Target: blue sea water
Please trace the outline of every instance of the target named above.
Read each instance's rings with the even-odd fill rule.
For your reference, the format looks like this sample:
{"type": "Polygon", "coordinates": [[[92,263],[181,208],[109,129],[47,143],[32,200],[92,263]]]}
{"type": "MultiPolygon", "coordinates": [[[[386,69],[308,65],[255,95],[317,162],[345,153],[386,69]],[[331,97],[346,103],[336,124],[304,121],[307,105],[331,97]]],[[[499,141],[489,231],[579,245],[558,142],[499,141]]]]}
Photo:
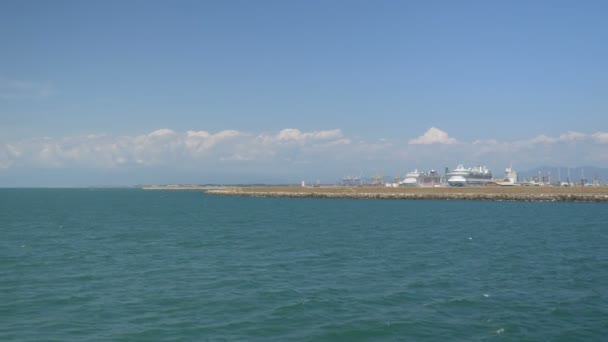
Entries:
{"type": "Polygon", "coordinates": [[[1,189],[0,194],[0,341],[96,341],[103,340],[144,341],[231,340],[324,341],[391,340],[434,341],[456,340],[541,341],[605,341],[608,335],[608,205],[601,203],[553,203],[256,198],[210,196],[196,191],[147,191],[135,189],[1,189]]]}

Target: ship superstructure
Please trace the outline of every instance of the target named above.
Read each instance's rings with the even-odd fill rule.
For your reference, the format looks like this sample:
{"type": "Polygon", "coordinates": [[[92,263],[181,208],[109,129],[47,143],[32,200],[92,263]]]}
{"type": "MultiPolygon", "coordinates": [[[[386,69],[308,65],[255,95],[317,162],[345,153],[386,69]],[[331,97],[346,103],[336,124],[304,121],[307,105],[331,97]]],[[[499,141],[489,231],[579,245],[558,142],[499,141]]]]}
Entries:
{"type": "Polygon", "coordinates": [[[401,186],[410,187],[430,187],[439,186],[441,183],[441,177],[437,171],[433,170],[426,172],[420,172],[416,169],[417,170],[407,173],[404,180],[400,184],[401,186]]]}
{"type": "Polygon", "coordinates": [[[418,186],[418,177],[420,176],[420,172],[416,169],[416,170],[406,173],[404,180],[400,182],[400,185],[403,186],[410,187],[414,187],[418,186]]]}
{"type": "Polygon", "coordinates": [[[457,168],[447,173],[446,176],[447,181],[450,186],[478,186],[487,184],[492,182],[492,175],[491,171],[484,166],[479,166],[466,168],[461,164],[457,166],[457,168]]]}

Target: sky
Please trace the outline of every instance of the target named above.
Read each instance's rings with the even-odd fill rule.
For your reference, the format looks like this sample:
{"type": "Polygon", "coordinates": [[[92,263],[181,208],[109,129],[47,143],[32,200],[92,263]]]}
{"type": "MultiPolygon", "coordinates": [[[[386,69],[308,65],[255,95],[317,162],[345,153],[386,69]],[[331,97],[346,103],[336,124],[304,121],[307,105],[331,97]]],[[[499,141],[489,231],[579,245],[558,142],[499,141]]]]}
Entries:
{"type": "Polygon", "coordinates": [[[608,1],[361,1],[4,1],[0,2],[0,186],[67,186],[196,183],[334,181],[350,174],[399,176],[410,170],[455,168],[457,164],[489,166],[499,176],[508,165],[524,170],[544,165],[608,167],[608,1]]]}

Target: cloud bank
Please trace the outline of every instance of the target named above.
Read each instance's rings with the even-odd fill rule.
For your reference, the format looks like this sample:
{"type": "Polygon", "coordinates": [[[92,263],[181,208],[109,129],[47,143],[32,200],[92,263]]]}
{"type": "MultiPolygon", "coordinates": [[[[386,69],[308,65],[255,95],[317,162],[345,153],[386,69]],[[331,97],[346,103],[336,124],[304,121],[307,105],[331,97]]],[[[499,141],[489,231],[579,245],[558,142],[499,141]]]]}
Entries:
{"type": "Polygon", "coordinates": [[[204,162],[256,160],[261,161],[273,159],[278,156],[288,160],[287,152],[307,152],[312,154],[323,151],[330,152],[333,146],[350,144],[350,140],[344,138],[340,129],[323,131],[302,132],[297,129],[285,129],[275,134],[255,134],[233,130],[225,130],[214,133],[191,130],[181,133],[170,129],[159,129],[147,134],[131,136],[115,136],[104,134],[59,138],[36,138],[0,144],[0,168],[28,167],[56,168],[77,166],[84,167],[111,168],[127,166],[184,165],[204,162]]]}
{"type": "Polygon", "coordinates": [[[0,142],[0,174],[22,170],[47,169],[144,170],[163,168],[171,170],[191,169],[201,173],[236,173],[246,183],[248,174],[288,175],[336,180],[352,172],[400,174],[414,168],[444,169],[462,163],[469,165],[485,164],[493,168],[498,172],[510,163],[522,170],[543,165],[577,166],[582,165],[608,166],[608,132],[600,131],[592,133],[568,132],[556,136],[540,135],[527,139],[511,141],[486,140],[460,141],[438,128],[432,127],[421,135],[411,139],[367,141],[345,135],[340,129],[304,131],[294,128],[287,128],[280,131],[259,133],[230,130],[211,132],[200,130],[176,131],[166,128],[139,135],[118,136],[106,134],[52,138],[46,137],[0,142]]]}

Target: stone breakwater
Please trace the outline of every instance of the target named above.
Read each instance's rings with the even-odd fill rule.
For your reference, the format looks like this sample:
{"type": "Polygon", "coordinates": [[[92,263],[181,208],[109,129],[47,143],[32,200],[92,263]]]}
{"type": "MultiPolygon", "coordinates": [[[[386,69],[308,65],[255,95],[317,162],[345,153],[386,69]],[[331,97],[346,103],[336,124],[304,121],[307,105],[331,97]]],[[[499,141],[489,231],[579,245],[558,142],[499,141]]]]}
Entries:
{"type": "Polygon", "coordinates": [[[434,192],[348,192],[344,191],[336,192],[314,191],[249,191],[241,189],[208,190],[207,194],[230,196],[265,197],[311,198],[333,198],[356,199],[391,199],[414,200],[462,200],[485,201],[531,201],[554,202],[608,202],[608,194],[596,193],[555,193],[515,192],[511,193],[507,192],[434,192]]]}

